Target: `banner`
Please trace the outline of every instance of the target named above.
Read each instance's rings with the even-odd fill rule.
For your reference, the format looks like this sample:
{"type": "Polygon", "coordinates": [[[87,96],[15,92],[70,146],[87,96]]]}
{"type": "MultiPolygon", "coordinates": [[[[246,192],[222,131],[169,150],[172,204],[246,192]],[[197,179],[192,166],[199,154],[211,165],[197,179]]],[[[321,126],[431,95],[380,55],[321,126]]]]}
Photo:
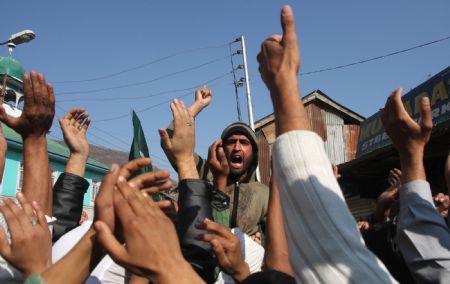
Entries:
{"type": "MultiPolygon", "coordinates": [[[[432,110],[433,122],[435,126],[440,124],[450,119],[450,66],[401,97],[405,108],[414,120],[418,121],[420,118],[420,102],[422,97],[429,96],[432,110]]],[[[377,149],[382,148],[392,143],[385,132],[381,120],[381,111],[379,111],[361,123],[356,158],[363,156],[377,149]]]]}

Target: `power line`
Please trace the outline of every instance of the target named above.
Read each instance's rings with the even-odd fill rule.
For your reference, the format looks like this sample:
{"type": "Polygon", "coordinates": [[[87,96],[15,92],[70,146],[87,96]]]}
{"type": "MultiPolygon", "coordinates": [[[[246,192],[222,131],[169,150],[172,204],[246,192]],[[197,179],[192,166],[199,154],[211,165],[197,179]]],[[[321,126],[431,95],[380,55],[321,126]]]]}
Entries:
{"type": "Polygon", "coordinates": [[[142,85],[149,84],[154,82],[160,80],[176,75],[186,72],[194,70],[214,63],[228,58],[230,56],[228,55],[225,57],[217,58],[207,62],[191,67],[185,69],[160,76],[153,79],[139,82],[131,83],[123,85],[116,86],[105,88],[95,89],[83,91],[60,92],[59,95],[78,94],[88,93],[92,93],[106,91],[117,89],[130,87],[142,85]]]}
{"type": "MultiPolygon", "coordinates": [[[[111,142],[112,141],[107,140],[104,138],[99,136],[92,132],[88,132],[89,134],[90,135],[112,146],[116,148],[121,150],[122,151],[127,152],[127,150],[123,148],[123,147],[111,142]]],[[[54,105],[64,113],[68,112],[65,109],[57,105],[54,105]]],[[[95,126],[91,125],[88,127],[96,128],[95,126]]],[[[116,137],[113,138],[117,139],[116,137]]],[[[62,138],[57,138],[60,139],[62,138]]]]}
{"type": "Polygon", "coordinates": [[[184,54],[191,53],[197,51],[211,49],[215,49],[224,47],[228,45],[228,43],[225,44],[196,48],[177,52],[157,59],[151,61],[143,64],[139,65],[113,73],[101,76],[88,79],[75,80],[57,81],[52,83],[55,84],[78,83],[89,82],[107,79],[123,74],[129,72],[137,70],[154,64],[171,58],[177,56],[184,54]]]}
{"type": "MultiPolygon", "coordinates": [[[[131,100],[135,100],[146,99],[155,97],[168,94],[177,93],[181,92],[192,91],[200,87],[202,87],[198,85],[197,85],[186,88],[171,90],[162,91],[160,92],[148,95],[129,97],[131,96],[121,97],[113,97],[91,98],[78,98],[72,99],[58,100],[59,103],[66,102],[87,101],[100,101],[105,102],[103,101],[108,100],[108,102],[113,101],[117,101],[124,100],[126,101],[131,100]]],[[[207,82],[206,84],[210,85],[209,83],[213,81],[215,81],[214,78],[205,82],[207,82]]]]}
{"type": "Polygon", "coordinates": [[[440,42],[450,39],[450,36],[447,36],[447,37],[436,40],[405,49],[382,55],[367,59],[354,62],[346,64],[333,67],[330,67],[313,71],[305,72],[300,73],[299,75],[308,75],[318,73],[340,69],[352,66],[369,62],[396,55],[410,51],[416,49],[423,47],[440,42]]]}
{"type": "MultiPolygon", "coordinates": [[[[141,113],[149,110],[161,105],[166,104],[172,101],[172,99],[170,99],[150,106],[140,110],[134,111],[137,113],[141,113]]],[[[115,120],[123,118],[131,115],[131,113],[126,113],[128,114],[125,114],[108,118],[96,120],[92,122],[103,122],[115,120]]],[[[226,76],[232,73],[232,71],[231,71],[210,80],[199,85],[200,86],[207,84],[210,82],[217,80],[226,76]]],[[[178,97],[178,98],[182,98],[187,96],[191,94],[191,90],[190,92],[185,93],[178,97]]]]}
{"type": "MultiPolygon", "coordinates": [[[[93,125],[90,125],[89,127],[101,132],[114,139],[121,142],[127,146],[128,147],[130,147],[130,143],[129,143],[118,137],[113,135],[102,129],[93,125]]],[[[124,152],[128,152],[128,150],[99,136],[94,133],[91,130],[88,134],[102,141],[119,149],[124,152]]],[[[170,166],[170,164],[165,160],[157,155],[151,153],[151,157],[155,158],[160,161],[160,163],[166,166],[170,166]]],[[[63,140],[63,138],[58,137],[52,134],[48,134],[58,140],[63,140]]],[[[56,107],[65,113],[67,112],[65,109],[57,105],[56,106],[56,107]]]]}

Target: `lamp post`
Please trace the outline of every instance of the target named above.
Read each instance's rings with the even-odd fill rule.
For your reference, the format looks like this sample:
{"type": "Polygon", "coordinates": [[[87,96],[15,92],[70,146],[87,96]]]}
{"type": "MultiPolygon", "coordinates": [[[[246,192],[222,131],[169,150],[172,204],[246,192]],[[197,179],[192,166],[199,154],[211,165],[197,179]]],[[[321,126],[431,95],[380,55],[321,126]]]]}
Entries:
{"type": "Polygon", "coordinates": [[[7,44],[9,48],[9,51],[10,55],[15,47],[20,44],[29,42],[35,38],[35,33],[31,30],[24,30],[22,31],[14,34],[10,36],[10,37],[7,41],[1,42],[0,41],[0,45],[4,45],[7,44]]]}

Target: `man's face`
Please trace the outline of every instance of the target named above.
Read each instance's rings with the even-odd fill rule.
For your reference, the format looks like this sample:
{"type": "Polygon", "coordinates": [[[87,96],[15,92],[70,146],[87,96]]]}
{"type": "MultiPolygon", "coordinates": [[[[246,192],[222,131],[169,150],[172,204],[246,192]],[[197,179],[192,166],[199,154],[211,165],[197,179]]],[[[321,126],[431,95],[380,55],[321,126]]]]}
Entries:
{"type": "Polygon", "coordinates": [[[252,144],[246,136],[242,134],[232,134],[223,142],[223,146],[226,158],[227,158],[230,169],[230,173],[236,176],[240,176],[245,173],[251,164],[253,160],[253,151],[252,144]]]}

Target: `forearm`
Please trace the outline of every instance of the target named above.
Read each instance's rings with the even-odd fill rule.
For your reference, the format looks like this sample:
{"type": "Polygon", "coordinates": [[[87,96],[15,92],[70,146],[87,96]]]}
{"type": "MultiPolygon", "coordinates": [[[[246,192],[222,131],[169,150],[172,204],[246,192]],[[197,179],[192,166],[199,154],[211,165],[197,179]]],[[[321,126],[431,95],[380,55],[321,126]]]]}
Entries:
{"type": "Polygon", "coordinates": [[[24,138],[23,143],[23,165],[24,169],[23,174],[23,183],[22,192],[28,200],[35,201],[42,207],[44,213],[48,215],[52,215],[52,197],[50,169],[47,147],[48,146],[44,135],[38,138],[24,138]]]}
{"type": "Polygon", "coordinates": [[[60,175],[53,188],[53,216],[58,219],[53,223],[53,235],[52,237],[54,242],[67,232],[78,226],[82,212],[83,202],[83,198],[89,186],[89,182],[80,176],[65,172],[60,175]]]}
{"type": "Polygon", "coordinates": [[[215,187],[216,188],[221,191],[221,192],[226,193],[227,185],[227,177],[225,176],[221,176],[219,177],[214,177],[213,183],[215,187]]]}
{"type": "Polygon", "coordinates": [[[177,160],[176,164],[179,178],[179,182],[180,181],[187,179],[199,179],[199,175],[197,171],[195,162],[194,157],[190,158],[184,158],[177,160]]]}
{"type": "Polygon", "coordinates": [[[426,180],[426,176],[424,167],[423,162],[423,148],[412,153],[400,153],[400,161],[402,169],[402,184],[405,184],[411,181],[418,180],[426,180]]]}
{"type": "Polygon", "coordinates": [[[265,263],[265,269],[280,271],[292,276],[294,275],[289,261],[288,246],[284,226],[283,216],[278,189],[273,176],[271,182],[267,218],[266,242],[265,263]]]}
{"type": "Polygon", "coordinates": [[[292,130],[310,130],[310,123],[300,97],[297,78],[292,75],[286,75],[278,81],[277,87],[271,87],[270,91],[276,118],[276,128],[277,136],[292,130]]]}
{"type": "Polygon", "coordinates": [[[344,283],[351,279],[355,282],[389,283],[393,281],[389,273],[381,262],[365,247],[353,217],[349,211],[340,188],[332,172],[330,163],[326,155],[321,138],[315,133],[308,131],[291,131],[277,138],[273,150],[274,172],[278,184],[284,220],[285,229],[289,247],[289,256],[297,281],[310,282],[316,282],[319,278],[324,283],[344,283]],[[345,269],[335,270],[335,263],[343,264],[345,269]],[[310,263],[321,263],[321,270],[310,263]]]}
{"type": "Polygon", "coordinates": [[[96,231],[91,227],[87,232],[75,246],[72,250],[50,268],[40,275],[47,284],[58,283],[75,284],[84,282],[91,272],[97,265],[104,255],[100,246],[96,240],[96,231]]]}
{"type": "Polygon", "coordinates": [[[88,159],[88,155],[81,154],[77,154],[77,153],[73,154],[71,153],[70,157],[66,165],[65,172],[69,173],[83,177],[85,172],[86,164],[88,159]]]}

